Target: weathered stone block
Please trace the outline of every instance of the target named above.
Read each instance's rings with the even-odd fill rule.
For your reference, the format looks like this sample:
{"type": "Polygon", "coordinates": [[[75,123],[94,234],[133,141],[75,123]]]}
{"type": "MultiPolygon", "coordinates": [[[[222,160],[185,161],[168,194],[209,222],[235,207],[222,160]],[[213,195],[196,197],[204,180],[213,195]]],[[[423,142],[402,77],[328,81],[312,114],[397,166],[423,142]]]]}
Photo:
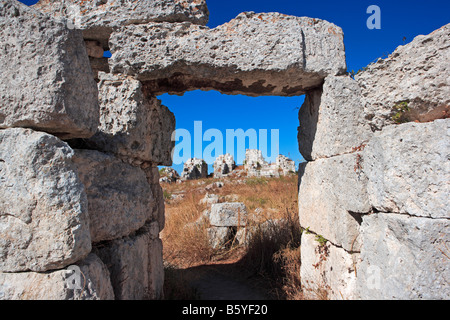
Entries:
{"type": "Polygon", "coordinates": [[[112,73],[121,73],[134,76],[139,80],[144,81],[147,88],[156,94],[165,92],[178,93],[196,89],[208,90],[212,89],[229,94],[266,95],[277,95],[286,96],[299,95],[310,89],[320,85],[328,74],[340,74],[346,72],[346,67],[342,29],[324,20],[290,16],[277,13],[262,13],[246,12],[238,15],[235,19],[213,29],[188,23],[152,23],[145,25],[131,25],[114,30],[110,40],[112,56],[109,62],[112,73]]]}
{"type": "Polygon", "coordinates": [[[368,178],[368,191],[371,204],[378,210],[384,212],[390,212],[405,213],[410,215],[437,218],[450,218],[449,206],[450,172],[449,160],[450,156],[450,119],[443,119],[428,123],[409,123],[396,126],[389,126],[376,133],[365,149],[363,155],[363,169],[368,178]]]}
{"type": "Polygon", "coordinates": [[[158,299],[162,297],[162,287],[164,279],[162,255],[162,247],[161,240],[151,230],[151,225],[147,225],[135,234],[125,238],[101,244],[94,250],[106,264],[110,271],[112,285],[114,289],[116,299],[121,300],[129,300],[158,299]]]}
{"type": "Polygon", "coordinates": [[[61,268],[84,258],[91,251],[91,243],[87,200],[83,185],[72,162],[73,150],[64,142],[49,134],[21,128],[0,130],[0,271],[6,272],[31,271],[44,271],[61,268]]]}
{"type": "Polygon", "coordinates": [[[120,238],[128,235],[142,227],[146,221],[152,220],[152,215],[154,200],[151,189],[144,172],[139,168],[125,163],[111,155],[92,150],[76,150],[73,161],[77,168],[81,180],[85,186],[88,202],[92,243],[120,238]]]}
{"type": "Polygon", "coordinates": [[[247,223],[248,214],[247,209],[244,203],[232,202],[228,202],[226,203],[217,203],[211,205],[211,210],[209,216],[209,220],[211,225],[217,227],[228,227],[232,226],[239,227],[245,226],[247,223]]]}
{"type": "Polygon", "coordinates": [[[348,251],[356,251],[359,247],[359,224],[361,220],[360,214],[368,213],[371,209],[366,189],[367,179],[359,170],[357,166],[360,158],[360,153],[353,153],[301,164],[299,171],[299,210],[300,226],[322,236],[337,246],[341,246],[348,251]]]}
{"type": "Polygon", "coordinates": [[[204,25],[208,22],[209,14],[205,0],[148,0],[132,1],[126,0],[110,1],[60,0],[41,0],[33,7],[54,17],[60,17],[67,18],[73,27],[83,30],[85,39],[99,40],[106,49],[108,46],[108,39],[113,28],[133,24],[140,24],[152,21],[182,22],[187,21],[204,25]]]}
{"type": "Polygon", "coordinates": [[[97,133],[87,142],[97,149],[116,154],[126,158],[135,158],[142,161],[149,161],[157,165],[172,166],[171,153],[174,147],[174,143],[171,139],[175,126],[175,118],[172,112],[159,101],[156,97],[147,95],[142,92],[142,86],[140,82],[129,77],[107,74],[100,72],[99,79],[100,125],[97,133]]]}
{"type": "Polygon", "coordinates": [[[0,273],[0,300],[113,300],[114,296],[108,271],[106,267],[100,259],[96,255],[91,253],[82,261],[75,264],[79,269],[80,274],[76,274],[73,269],[68,268],[44,273],[29,272],[15,273],[0,273]]]}
{"type": "Polygon", "coordinates": [[[57,22],[37,11],[17,1],[9,0],[3,0],[0,4],[0,63],[1,67],[0,72],[0,128],[17,127],[27,127],[51,133],[61,138],[86,138],[92,136],[95,132],[99,122],[98,93],[96,84],[93,77],[81,32],[77,30],[71,30],[63,23],[57,22]]]}
{"type": "Polygon", "coordinates": [[[448,282],[450,275],[449,249],[450,245],[450,224],[448,219],[433,219],[389,213],[377,213],[363,217],[363,222],[361,226],[361,233],[363,245],[361,252],[362,261],[358,269],[358,277],[357,286],[359,294],[362,299],[432,299],[443,299],[448,300],[450,296],[450,289],[448,282]]]}
{"type": "Polygon", "coordinates": [[[356,286],[359,257],[359,253],[350,253],[342,248],[335,246],[329,242],[325,243],[321,243],[316,240],[316,235],[311,233],[303,232],[301,239],[301,259],[302,265],[300,275],[303,293],[307,299],[322,299],[327,298],[333,300],[350,300],[359,298],[356,292],[356,286]]]}
{"type": "Polygon", "coordinates": [[[375,63],[371,64],[355,77],[362,89],[364,109],[365,116],[370,122],[371,127],[375,130],[380,130],[386,125],[411,121],[427,122],[437,119],[449,117],[450,109],[450,84],[448,77],[450,70],[450,66],[448,62],[450,58],[450,24],[448,24],[428,35],[417,36],[411,43],[399,47],[386,59],[380,59],[375,63]]]}
{"type": "Polygon", "coordinates": [[[191,158],[185,161],[183,168],[183,172],[181,174],[181,179],[186,180],[191,180],[203,178],[207,178],[208,174],[208,165],[203,159],[191,158]]]}
{"type": "Polygon", "coordinates": [[[364,118],[363,106],[361,102],[361,92],[357,82],[347,76],[330,76],[326,78],[322,89],[317,89],[310,92],[306,95],[306,99],[299,112],[299,121],[300,123],[298,137],[300,154],[307,160],[311,161],[319,158],[323,158],[351,152],[369,140],[372,134],[369,126],[364,118]]]}

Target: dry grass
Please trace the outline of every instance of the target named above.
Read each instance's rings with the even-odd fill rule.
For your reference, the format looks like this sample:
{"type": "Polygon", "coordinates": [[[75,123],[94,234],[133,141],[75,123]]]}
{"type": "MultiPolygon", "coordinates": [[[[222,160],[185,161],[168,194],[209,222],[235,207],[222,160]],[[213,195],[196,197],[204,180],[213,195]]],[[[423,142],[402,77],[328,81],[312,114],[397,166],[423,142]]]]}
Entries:
{"type": "Polygon", "coordinates": [[[164,246],[164,260],[169,271],[174,267],[179,268],[186,268],[225,259],[236,261],[241,269],[264,278],[271,284],[271,288],[276,297],[283,299],[302,299],[300,288],[300,237],[301,233],[298,218],[297,195],[297,175],[292,175],[287,177],[273,178],[230,178],[220,179],[225,183],[222,188],[209,186],[219,179],[203,179],[185,182],[181,184],[164,184],[166,203],[166,225],[162,235],[164,246]],[[231,246],[226,250],[215,251],[209,247],[206,230],[209,226],[206,221],[202,221],[202,214],[206,206],[199,203],[207,192],[219,195],[220,202],[233,201],[244,202],[249,212],[249,218],[250,224],[247,228],[252,231],[252,236],[248,245],[244,251],[242,247],[231,246]]]}

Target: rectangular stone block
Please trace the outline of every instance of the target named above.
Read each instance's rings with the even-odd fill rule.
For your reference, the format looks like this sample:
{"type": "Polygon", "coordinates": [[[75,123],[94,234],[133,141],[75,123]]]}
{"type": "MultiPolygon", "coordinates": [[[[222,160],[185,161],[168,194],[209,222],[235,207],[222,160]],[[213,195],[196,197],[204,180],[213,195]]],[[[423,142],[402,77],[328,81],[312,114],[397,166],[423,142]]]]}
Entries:
{"type": "Polygon", "coordinates": [[[156,165],[172,166],[171,153],[174,147],[174,142],[171,138],[175,128],[175,117],[172,112],[159,101],[155,96],[144,93],[140,82],[130,77],[107,74],[100,71],[99,78],[100,125],[97,132],[87,143],[96,149],[106,152],[110,152],[126,158],[152,162],[156,165]]]}
{"type": "Polygon", "coordinates": [[[358,271],[358,277],[357,286],[359,294],[362,299],[382,299],[395,300],[404,299],[408,300],[417,299],[433,300],[438,299],[448,300],[450,296],[450,287],[448,283],[450,276],[450,262],[449,258],[450,238],[450,223],[448,219],[435,219],[409,216],[401,214],[387,213],[377,213],[363,217],[361,228],[362,243],[361,256],[362,261],[358,271]]]}
{"type": "Polygon", "coordinates": [[[108,267],[111,275],[111,279],[115,294],[117,300],[129,300],[158,299],[162,298],[162,290],[164,279],[164,270],[162,258],[162,245],[161,241],[155,233],[155,223],[147,225],[134,234],[124,238],[104,243],[96,247],[94,251],[98,254],[108,267]]]}
{"type": "Polygon", "coordinates": [[[350,253],[343,249],[335,246],[329,242],[324,244],[317,241],[315,234],[303,232],[301,240],[301,271],[300,275],[303,293],[307,299],[316,299],[347,300],[358,299],[356,288],[356,283],[359,260],[359,253],[350,253]]]}
{"type": "Polygon", "coordinates": [[[216,90],[228,94],[243,94],[256,96],[267,95],[294,96],[302,94],[312,88],[319,86],[328,74],[343,74],[346,70],[346,66],[342,30],[333,24],[323,20],[290,16],[277,13],[265,13],[243,12],[231,21],[213,29],[188,23],[151,23],[144,25],[132,25],[119,28],[112,33],[110,41],[112,56],[109,61],[112,72],[135,76],[139,80],[144,81],[149,91],[156,94],[168,92],[177,94],[190,90],[216,90]]]}
{"type": "Polygon", "coordinates": [[[406,213],[410,215],[437,218],[450,218],[450,213],[449,209],[450,205],[449,197],[450,183],[450,119],[443,119],[428,123],[408,123],[396,126],[389,126],[376,133],[363,152],[364,171],[368,178],[368,191],[371,204],[378,210],[384,212],[406,213]]]}
{"type": "Polygon", "coordinates": [[[70,29],[62,22],[55,21],[34,9],[14,0],[1,0],[0,5],[0,63],[1,67],[0,72],[0,128],[19,127],[27,127],[51,133],[63,139],[74,138],[86,138],[92,136],[96,130],[99,122],[98,91],[92,73],[81,31],[70,29]]]}
{"type": "Polygon", "coordinates": [[[72,161],[74,152],[65,142],[49,134],[21,128],[0,129],[0,272],[36,271],[41,272],[53,269],[59,269],[84,258],[91,251],[91,242],[87,199],[83,184],[72,161]]]}
{"type": "Polygon", "coordinates": [[[348,251],[356,251],[359,246],[359,224],[361,220],[361,214],[367,213],[371,210],[366,189],[367,179],[357,166],[360,158],[360,153],[346,154],[325,159],[319,159],[315,161],[301,164],[299,171],[299,210],[300,226],[322,236],[337,246],[341,246],[348,251]]]}
{"type": "Polygon", "coordinates": [[[299,120],[300,124],[298,132],[299,151],[306,160],[311,161],[320,158],[327,158],[333,156],[352,152],[356,149],[367,143],[372,135],[369,125],[364,117],[363,106],[361,102],[361,91],[357,82],[346,75],[344,76],[328,76],[325,80],[323,87],[307,93],[305,101],[299,112],[299,120]]]}
{"type": "Polygon", "coordinates": [[[0,300],[114,300],[114,295],[109,276],[109,271],[100,259],[96,255],[91,253],[87,258],[79,262],[64,269],[43,273],[32,272],[12,273],[0,273],[0,300]]]}
{"type": "Polygon", "coordinates": [[[111,240],[126,236],[139,229],[148,221],[154,219],[152,214],[155,203],[151,189],[144,171],[120,160],[111,155],[92,150],[77,150],[73,160],[78,172],[79,176],[85,187],[87,196],[90,224],[92,242],[111,240]]]}

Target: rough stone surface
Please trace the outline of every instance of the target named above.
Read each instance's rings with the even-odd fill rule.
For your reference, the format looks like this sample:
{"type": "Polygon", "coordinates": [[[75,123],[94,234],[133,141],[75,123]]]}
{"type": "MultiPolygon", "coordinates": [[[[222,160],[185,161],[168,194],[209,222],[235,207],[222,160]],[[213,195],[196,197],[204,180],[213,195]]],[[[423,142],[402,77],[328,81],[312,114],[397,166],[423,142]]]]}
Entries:
{"type": "Polygon", "coordinates": [[[223,177],[232,172],[233,170],[236,166],[233,156],[230,154],[226,154],[224,155],[219,155],[214,162],[213,166],[214,170],[214,177],[218,178],[223,177]]]}
{"type": "Polygon", "coordinates": [[[90,252],[91,248],[87,200],[83,185],[72,162],[73,150],[64,142],[49,134],[21,128],[0,130],[0,271],[6,272],[31,271],[46,271],[52,269],[62,268],[83,258],[90,252]]]}
{"type": "Polygon", "coordinates": [[[287,175],[296,172],[296,168],[295,161],[294,161],[283,155],[278,155],[275,164],[274,164],[278,171],[280,171],[283,175],[287,175]]]}
{"type": "Polygon", "coordinates": [[[14,273],[0,273],[0,300],[114,300],[114,294],[109,277],[109,273],[106,267],[103,263],[96,255],[91,253],[87,258],[76,264],[83,274],[75,275],[73,270],[67,269],[59,270],[43,273],[30,272],[14,273]],[[75,289],[69,286],[72,280],[72,285],[76,283],[80,285],[81,289],[75,289]],[[74,276],[79,276],[79,279],[75,279],[74,276]]]}
{"type": "Polygon", "coordinates": [[[208,175],[208,168],[207,163],[202,159],[192,158],[187,160],[184,164],[183,171],[181,174],[181,179],[184,180],[191,180],[195,179],[206,178],[208,175]]]}
{"type": "Polygon", "coordinates": [[[209,218],[211,226],[220,227],[228,227],[233,226],[238,227],[247,225],[247,209],[244,203],[232,202],[227,203],[222,203],[212,204],[210,213],[209,218]]]}
{"type": "Polygon", "coordinates": [[[112,73],[122,73],[135,76],[140,80],[144,81],[149,90],[155,93],[179,93],[196,89],[208,90],[213,89],[227,94],[272,95],[290,96],[303,94],[307,90],[319,86],[327,75],[345,73],[346,67],[342,30],[333,24],[323,20],[283,15],[278,13],[265,13],[243,12],[231,21],[213,29],[188,23],[152,23],[145,25],[133,25],[120,28],[113,33],[110,40],[112,56],[109,62],[112,73]]]}
{"type": "Polygon", "coordinates": [[[153,21],[181,22],[186,21],[204,25],[208,22],[209,14],[205,0],[141,0],[137,1],[121,0],[111,1],[97,0],[93,1],[77,0],[41,0],[33,7],[54,17],[66,18],[73,27],[84,30],[83,32],[86,39],[99,40],[107,50],[108,44],[108,40],[113,28],[127,25],[147,23],[153,21]]]}
{"type": "Polygon", "coordinates": [[[159,171],[157,166],[151,166],[147,164],[147,166],[142,167],[145,173],[153,195],[154,201],[153,209],[151,215],[156,220],[159,225],[159,231],[163,230],[165,223],[165,206],[164,195],[163,190],[159,182],[160,176],[159,171]]]}
{"type": "Polygon", "coordinates": [[[414,121],[427,122],[432,120],[449,117],[450,95],[450,83],[449,79],[450,69],[450,24],[448,24],[428,35],[417,36],[411,43],[399,47],[386,59],[380,59],[375,63],[370,65],[362,72],[355,77],[362,88],[364,110],[365,116],[370,122],[371,127],[376,131],[387,125],[401,122],[414,121]],[[407,102],[407,109],[401,107],[400,102],[407,102]]]}
{"type": "Polygon", "coordinates": [[[267,167],[269,163],[267,163],[262,155],[262,151],[261,150],[253,149],[247,149],[246,151],[244,163],[244,168],[247,172],[249,176],[258,175],[258,171],[260,171],[263,167],[267,167]]]}
{"type": "Polygon", "coordinates": [[[162,168],[159,172],[161,177],[159,180],[159,182],[172,183],[176,182],[180,177],[177,171],[174,169],[170,167],[164,167],[166,168],[162,168]]]}
{"type": "Polygon", "coordinates": [[[323,299],[325,295],[332,300],[347,300],[358,299],[356,292],[356,284],[358,271],[359,253],[352,254],[341,248],[335,246],[329,242],[322,244],[316,240],[316,235],[311,233],[303,232],[301,239],[301,259],[302,265],[300,275],[303,293],[307,299],[323,299]]]}
{"type": "Polygon", "coordinates": [[[97,98],[98,92],[92,73],[81,33],[77,30],[71,30],[63,23],[57,22],[33,9],[17,1],[9,0],[1,0],[0,5],[0,75],[0,128],[17,127],[27,127],[49,132],[63,138],[84,138],[92,136],[97,128],[99,115],[97,98]]]}
{"type": "Polygon", "coordinates": [[[410,215],[437,218],[450,218],[450,203],[449,199],[450,181],[450,119],[442,119],[429,123],[408,123],[396,126],[389,126],[376,133],[365,149],[363,155],[363,170],[369,179],[368,189],[371,205],[381,212],[390,212],[405,213],[410,215]]]}
{"type": "Polygon", "coordinates": [[[162,249],[161,240],[151,230],[153,225],[147,225],[134,235],[102,244],[95,248],[95,252],[98,254],[108,267],[111,275],[111,280],[116,299],[121,300],[130,300],[157,299],[162,298],[162,284],[164,280],[162,257],[162,249]]]}
{"type": "Polygon", "coordinates": [[[366,190],[367,184],[367,178],[355,168],[361,153],[346,154],[326,159],[321,159],[311,162],[301,164],[299,171],[299,210],[300,226],[322,236],[336,246],[342,247],[348,251],[356,251],[359,247],[359,231],[360,215],[369,212],[371,208],[366,190]]]}
{"type": "Polygon", "coordinates": [[[95,149],[113,153],[126,158],[135,158],[142,161],[149,161],[157,165],[172,166],[171,152],[175,144],[171,139],[175,126],[175,118],[172,112],[159,101],[156,97],[145,94],[142,90],[142,86],[140,82],[129,77],[107,74],[100,71],[99,78],[100,125],[96,134],[89,140],[88,144],[95,149]]]}
{"type": "Polygon", "coordinates": [[[450,287],[448,283],[450,272],[449,248],[450,244],[450,223],[448,219],[434,219],[387,213],[378,213],[363,217],[363,222],[361,226],[361,232],[364,244],[361,251],[362,262],[358,270],[358,291],[361,299],[446,299],[450,299],[450,287]]]}
{"type": "Polygon", "coordinates": [[[142,227],[145,223],[153,218],[152,213],[155,200],[154,200],[151,188],[144,171],[137,167],[132,166],[112,156],[93,150],[76,150],[74,162],[78,170],[79,176],[85,187],[88,200],[91,236],[93,242],[116,239],[126,236],[142,227]]]}
{"type": "Polygon", "coordinates": [[[308,93],[304,103],[300,109],[299,114],[299,121],[300,123],[298,137],[300,153],[306,160],[311,161],[319,158],[323,158],[351,152],[356,148],[367,142],[370,138],[372,133],[366,119],[364,117],[363,106],[361,102],[361,91],[357,82],[347,76],[330,76],[325,79],[323,88],[314,90],[308,93]]]}

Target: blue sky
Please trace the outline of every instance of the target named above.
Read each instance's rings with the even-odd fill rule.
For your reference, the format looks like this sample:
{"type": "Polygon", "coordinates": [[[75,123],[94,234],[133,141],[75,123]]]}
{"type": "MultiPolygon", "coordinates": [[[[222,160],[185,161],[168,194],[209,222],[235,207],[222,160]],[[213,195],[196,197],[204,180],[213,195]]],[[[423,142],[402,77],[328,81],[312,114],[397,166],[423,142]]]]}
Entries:
{"type": "MultiPolygon", "coordinates": [[[[412,0],[408,1],[394,0],[367,0],[343,1],[331,0],[311,1],[289,0],[207,0],[210,16],[208,26],[212,28],[229,21],[244,11],[267,12],[279,12],[290,15],[325,19],[343,28],[348,70],[359,70],[378,58],[386,56],[394,51],[398,46],[411,41],[419,34],[427,34],[450,22],[450,0],[412,0]],[[378,5],[381,10],[381,30],[369,30],[366,26],[366,22],[370,15],[365,12],[370,5],[378,5]]],[[[298,109],[303,101],[303,97],[265,97],[227,96],[214,91],[205,92],[193,91],[180,96],[163,95],[158,98],[175,114],[178,128],[193,130],[194,121],[202,121],[203,131],[212,128],[217,128],[225,133],[225,129],[279,129],[280,153],[289,156],[298,163],[301,159],[297,146],[298,109]]],[[[177,171],[181,171],[183,165],[173,165],[177,171]]],[[[25,1],[24,4],[32,4],[38,1],[25,1]]],[[[207,146],[210,142],[204,142],[203,147],[207,146]]]]}

